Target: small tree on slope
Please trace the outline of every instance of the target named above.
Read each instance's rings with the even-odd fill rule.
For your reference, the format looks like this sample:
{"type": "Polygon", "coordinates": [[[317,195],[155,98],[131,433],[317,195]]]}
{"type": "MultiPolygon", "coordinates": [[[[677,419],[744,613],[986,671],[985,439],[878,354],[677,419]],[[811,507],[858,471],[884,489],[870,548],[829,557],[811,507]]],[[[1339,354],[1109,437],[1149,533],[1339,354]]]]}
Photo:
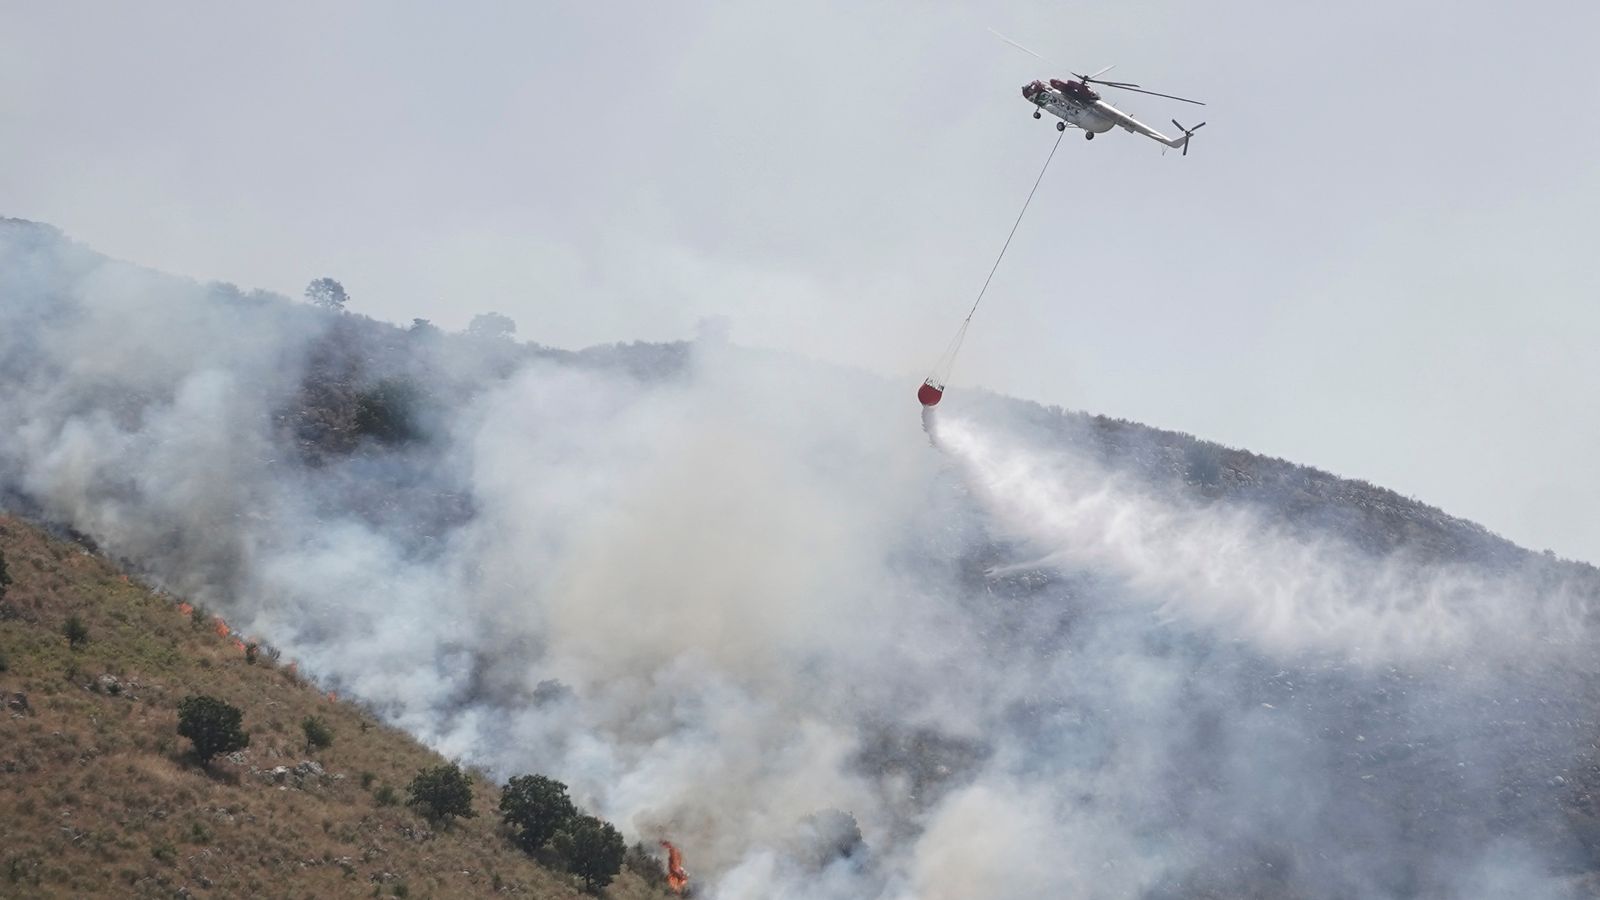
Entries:
{"type": "Polygon", "coordinates": [[[622,837],[611,824],[591,815],[579,815],[572,819],[555,837],[554,844],[565,860],[568,870],[583,879],[586,888],[593,893],[608,885],[620,871],[626,850],[622,837]]]}
{"type": "Polygon", "coordinates": [[[435,823],[447,822],[451,817],[472,817],[476,815],[472,807],[471,777],[462,771],[457,764],[452,763],[421,770],[409,785],[407,805],[415,808],[426,818],[435,823]]]}
{"type": "Polygon", "coordinates": [[[335,312],[342,312],[349,299],[344,287],[337,281],[329,277],[323,277],[311,281],[305,290],[305,296],[308,302],[323,309],[335,312]]]}
{"type": "Polygon", "coordinates": [[[306,747],[308,753],[327,748],[333,743],[333,735],[331,730],[324,720],[316,716],[307,716],[302,722],[302,727],[306,740],[306,747]]]}
{"type": "Polygon", "coordinates": [[[242,711],[219,699],[203,695],[190,695],[179,702],[178,734],[191,740],[194,746],[194,753],[204,767],[215,755],[243,749],[250,744],[250,736],[241,729],[242,711]]]}
{"type": "Polygon", "coordinates": [[[541,848],[578,813],[568,796],[566,784],[542,775],[524,775],[511,778],[503,791],[499,805],[503,821],[515,832],[516,843],[526,852],[533,853],[541,848]]]}

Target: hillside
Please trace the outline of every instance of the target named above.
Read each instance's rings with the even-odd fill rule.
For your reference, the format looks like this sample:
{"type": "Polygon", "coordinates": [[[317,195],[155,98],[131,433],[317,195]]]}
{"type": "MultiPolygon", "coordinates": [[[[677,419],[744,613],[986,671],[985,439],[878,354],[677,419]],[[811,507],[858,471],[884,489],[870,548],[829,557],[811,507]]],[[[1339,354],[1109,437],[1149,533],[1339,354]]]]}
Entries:
{"type": "MultiPolygon", "coordinates": [[[[503,895],[551,899],[585,897],[572,878],[539,865],[511,845],[498,827],[497,789],[481,771],[475,783],[474,818],[436,827],[402,805],[384,805],[377,799],[387,787],[401,798],[416,771],[444,760],[351,702],[335,700],[266,652],[250,663],[231,637],[219,636],[212,620],[180,612],[178,599],[150,590],[76,543],[50,537],[12,517],[0,517],[0,548],[13,581],[0,607],[0,693],[5,705],[0,735],[0,897],[423,897],[503,895]],[[216,696],[242,708],[251,746],[202,768],[189,758],[189,741],[176,736],[177,701],[191,692],[216,696]],[[326,721],[335,738],[329,747],[308,753],[300,723],[310,715],[326,721]],[[71,649],[60,629],[74,615],[88,627],[89,641],[71,649]]],[[[603,895],[616,898],[667,897],[627,869],[603,895]]]]}
{"type": "MultiPolygon", "coordinates": [[[[0,248],[8,249],[14,289],[55,270],[80,287],[101,269],[120,269],[157,282],[163,290],[199,298],[222,328],[271,321],[270,331],[308,337],[305,345],[270,348],[299,380],[284,387],[272,416],[282,445],[295,447],[303,461],[315,466],[352,455],[403,457],[403,465],[417,465],[417,451],[433,445],[446,411],[470,404],[526,366],[540,363],[611,374],[644,385],[670,384],[688,379],[693,367],[693,343],[605,345],[574,351],[507,339],[509,335],[447,334],[421,320],[408,329],[352,313],[331,319],[279,295],[215,283],[202,286],[105,258],[44,224],[0,217],[0,248]]],[[[1477,524],[1376,485],[1145,424],[1004,397],[976,388],[955,394],[955,405],[976,415],[1007,420],[1057,447],[1105,462],[1158,488],[1206,502],[1249,504],[1273,519],[1306,532],[1335,531],[1375,556],[1401,549],[1437,560],[1468,560],[1496,567],[1527,562],[1527,552],[1477,524]]],[[[16,381],[33,381],[59,373],[22,328],[15,328],[0,359],[16,381]]],[[[122,415],[134,417],[161,398],[131,384],[101,385],[122,415]]],[[[458,497],[437,495],[422,502],[424,516],[443,528],[470,515],[458,497]]],[[[36,328],[63,314],[72,304],[59,290],[48,296],[57,309],[25,303],[13,311],[22,323],[36,328]]],[[[34,510],[38,499],[17,493],[14,478],[0,482],[0,499],[15,509],[34,510]]],[[[834,373],[854,381],[857,373],[834,373]]]]}
{"type": "MultiPolygon", "coordinates": [[[[361,296],[323,305],[170,276],[106,258],[39,224],[0,220],[0,498],[17,551],[15,595],[40,608],[0,633],[27,643],[4,678],[29,696],[29,751],[85,805],[77,748],[49,744],[72,710],[96,714],[78,744],[138,752],[134,737],[93,725],[122,710],[168,777],[237,821],[264,769],[300,765],[298,721],[327,708],[337,741],[317,762],[342,778],[266,792],[270,802],[347,803],[348,815],[313,809],[309,838],[291,830],[289,808],[248,806],[274,850],[248,858],[260,882],[307,859],[361,860],[352,876],[331,861],[307,876],[370,892],[375,865],[406,876],[413,895],[498,875],[530,892],[564,889],[535,867],[491,864],[474,854],[502,853],[486,814],[423,843],[401,840],[415,818],[372,799],[380,783],[400,786],[428,755],[390,765],[366,742],[406,734],[501,781],[524,772],[547,773],[634,843],[678,842],[703,896],[861,900],[1070,897],[1113,898],[1592,896],[1600,869],[1600,580],[1594,567],[1522,549],[1475,524],[1384,488],[1145,425],[957,389],[920,428],[909,384],[708,338],[569,351],[517,340],[510,320],[488,312],[454,335],[420,321],[403,328],[360,315],[361,296]],[[214,781],[180,765],[172,707],[200,678],[262,678],[226,687],[259,735],[249,758],[214,781]],[[174,597],[207,607],[296,660],[316,691],[177,614],[174,597]],[[81,568],[92,596],[119,599],[82,612],[94,637],[74,653],[60,636],[81,568]],[[101,559],[162,591],[163,600],[121,583],[101,559]],[[41,524],[73,543],[48,545],[16,520],[41,524]],[[102,673],[139,687],[94,694],[102,673]],[[126,633],[135,649],[100,660],[126,633]]],[[[132,883],[163,873],[195,824],[171,809],[130,868],[132,883]]],[[[58,806],[36,800],[26,822],[30,847],[71,841],[58,806]]],[[[46,886],[87,875],[38,851],[18,871],[46,886]]]]}

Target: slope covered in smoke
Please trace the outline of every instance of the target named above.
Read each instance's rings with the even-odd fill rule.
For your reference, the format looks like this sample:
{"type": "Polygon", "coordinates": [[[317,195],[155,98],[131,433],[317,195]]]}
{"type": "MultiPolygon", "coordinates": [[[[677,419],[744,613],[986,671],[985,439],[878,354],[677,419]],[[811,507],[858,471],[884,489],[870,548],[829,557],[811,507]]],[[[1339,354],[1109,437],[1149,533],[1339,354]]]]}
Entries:
{"type": "MultiPolygon", "coordinates": [[[[478,778],[472,787],[474,815],[449,824],[432,822],[405,804],[408,785],[420,770],[446,762],[393,728],[383,728],[355,704],[324,695],[266,648],[251,656],[217,631],[212,617],[150,590],[69,540],[53,539],[9,516],[0,516],[0,556],[10,581],[0,591],[0,857],[0,895],[8,899],[63,898],[482,896],[497,892],[541,900],[578,900],[585,895],[576,879],[523,853],[498,829],[498,791],[478,778]],[[191,693],[212,696],[240,708],[250,745],[201,767],[190,756],[191,741],[177,737],[180,700],[191,693]],[[323,746],[309,746],[302,723],[312,716],[325,728],[323,746]],[[69,646],[61,626],[73,619],[84,628],[81,646],[69,646]]],[[[607,892],[613,900],[666,898],[659,868],[638,854],[607,892]]]]}
{"type": "Polygon", "coordinates": [[[1597,865],[1593,568],[1530,554],[1472,525],[1378,488],[1152,429],[977,394],[941,405],[934,447],[916,425],[905,385],[716,342],[562,352],[487,334],[439,335],[113,264],[37,225],[0,223],[0,494],[7,506],[70,528],[280,645],[325,684],[358,697],[434,747],[499,772],[546,771],[572,784],[577,799],[642,839],[674,838],[709,896],[864,897],[1463,896],[1502,883],[1534,896],[1579,892],[1597,865]]]}

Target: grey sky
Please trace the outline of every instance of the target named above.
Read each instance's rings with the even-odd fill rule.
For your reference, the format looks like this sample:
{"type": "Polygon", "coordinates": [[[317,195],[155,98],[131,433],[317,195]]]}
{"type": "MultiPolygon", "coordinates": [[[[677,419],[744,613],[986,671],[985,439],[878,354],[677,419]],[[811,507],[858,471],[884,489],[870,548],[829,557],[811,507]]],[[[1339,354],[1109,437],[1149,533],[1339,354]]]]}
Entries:
{"type": "Polygon", "coordinates": [[[313,276],[339,277],[361,313],[402,322],[419,315],[450,329],[489,309],[514,317],[524,338],[563,346],[687,337],[703,316],[726,317],[735,341],[790,350],[906,378],[907,428],[917,427],[912,390],[964,314],[1056,134],[1031,118],[1018,88],[1029,79],[1117,62],[1117,76],[1210,101],[1206,110],[1137,95],[1107,98],[1148,122],[1209,120],[1186,160],[1134,135],[1111,133],[1089,145],[1070,133],[980,312],[952,382],[1147,422],[1377,482],[1466,516],[1531,547],[1600,561],[1600,421],[1591,398],[1599,381],[1595,210],[1600,207],[1600,82],[1590,64],[1600,5],[1461,2],[1004,4],[812,3],[741,5],[538,3],[33,4],[0,0],[0,214],[45,220],[104,252],[163,270],[296,294],[313,276]],[[989,36],[990,25],[1061,63],[1046,66],[989,36]]]}

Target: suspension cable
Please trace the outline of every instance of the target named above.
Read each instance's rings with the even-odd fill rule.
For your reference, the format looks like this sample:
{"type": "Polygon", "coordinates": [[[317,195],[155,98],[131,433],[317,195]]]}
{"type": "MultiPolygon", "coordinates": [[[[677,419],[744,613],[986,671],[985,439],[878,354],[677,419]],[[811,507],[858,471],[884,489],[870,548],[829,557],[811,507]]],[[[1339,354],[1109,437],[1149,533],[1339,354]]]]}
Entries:
{"type": "Polygon", "coordinates": [[[964,322],[970,322],[1001,262],[1047,170],[1065,134],[1064,128],[1060,133],[1035,182],[993,266],[964,322]]]}

